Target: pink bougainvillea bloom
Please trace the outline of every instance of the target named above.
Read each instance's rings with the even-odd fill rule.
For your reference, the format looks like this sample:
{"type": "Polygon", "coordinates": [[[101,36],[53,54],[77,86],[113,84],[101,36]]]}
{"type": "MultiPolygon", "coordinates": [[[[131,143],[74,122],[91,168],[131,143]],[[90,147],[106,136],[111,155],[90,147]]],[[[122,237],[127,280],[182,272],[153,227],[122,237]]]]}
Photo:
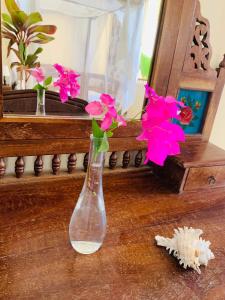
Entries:
{"type": "Polygon", "coordinates": [[[111,95],[105,94],[101,94],[100,99],[103,104],[104,104],[108,107],[114,107],[115,105],[115,99],[110,96],[111,95]]]}
{"type": "Polygon", "coordinates": [[[118,123],[118,126],[127,126],[127,123],[124,117],[120,115],[117,115],[117,119],[116,119],[118,123]]]}
{"type": "Polygon", "coordinates": [[[165,98],[157,95],[153,89],[146,85],[146,95],[148,98],[148,103],[146,107],[146,111],[142,117],[142,132],[137,139],[141,141],[147,141],[148,148],[147,150],[145,163],[151,161],[159,165],[163,165],[168,155],[176,155],[180,153],[180,149],[179,142],[184,142],[185,138],[184,132],[182,128],[178,125],[172,123],[173,118],[179,119],[180,108],[184,106],[182,105],[184,104],[169,96],[165,98]]]}
{"type": "Polygon", "coordinates": [[[45,77],[43,70],[41,68],[37,67],[38,68],[32,69],[30,70],[30,74],[35,78],[38,83],[40,83],[44,81],[45,77]]]}
{"type": "Polygon", "coordinates": [[[146,140],[148,143],[148,149],[146,155],[146,159],[145,163],[148,163],[149,160],[159,165],[163,166],[166,159],[168,155],[176,155],[180,154],[180,147],[178,142],[184,142],[185,138],[184,133],[181,127],[168,121],[164,121],[160,126],[155,126],[150,130],[143,131],[141,135],[136,139],[141,140],[146,140]]]}
{"type": "Polygon", "coordinates": [[[109,113],[106,113],[103,120],[101,124],[101,128],[103,131],[107,131],[110,127],[112,125],[113,119],[112,115],[108,112],[109,113]]]}
{"type": "Polygon", "coordinates": [[[94,101],[90,103],[85,107],[86,112],[91,116],[98,116],[102,114],[103,112],[103,108],[101,103],[97,101],[94,101]]]}
{"type": "Polygon", "coordinates": [[[116,102],[114,98],[111,96],[107,94],[101,94],[100,99],[99,101],[94,101],[87,105],[85,109],[91,117],[92,116],[103,116],[103,119],[101,124],[101,128],[103,131],[107,131],[111,126],[113,122],[117,122],[119,127],[120,126],[126,126],[126,122],[124,118],[118,113],[115,107],[116,102]]]}
{"type": "Polygon", "coordinates": [[[54,86],[59,88],[60,94],[60,98],[62,102],[66,102],[70,95],[73,99],[74,98],[79,94],[80,90],[80,86],[77,80],[80,75],[74,71],[70,69],[66,68],[61,65],[57,64],[55,64],[54,67],[57,71],[59,73],[59,77],[57,81],[54,84],[54,86]]]}

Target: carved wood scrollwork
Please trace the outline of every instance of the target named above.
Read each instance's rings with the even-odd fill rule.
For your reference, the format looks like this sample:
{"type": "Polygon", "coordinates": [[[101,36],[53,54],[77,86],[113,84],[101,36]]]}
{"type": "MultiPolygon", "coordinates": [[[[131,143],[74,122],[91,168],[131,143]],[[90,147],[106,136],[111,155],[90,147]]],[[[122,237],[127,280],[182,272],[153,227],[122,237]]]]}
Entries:
{"type": "Polygon", "coordinates": [[[197,6],[195,12],[192,35],[186,55],[184,66],[184,72],[192,72],[197,70],[205,72],[216,73],[210,66],[211,57],[212,53],[212,49],[210,43],[210,26],[209,22],[206,18],[202,17],[200,10],[200,4],[201,3],[197,2],[197,6]]]}

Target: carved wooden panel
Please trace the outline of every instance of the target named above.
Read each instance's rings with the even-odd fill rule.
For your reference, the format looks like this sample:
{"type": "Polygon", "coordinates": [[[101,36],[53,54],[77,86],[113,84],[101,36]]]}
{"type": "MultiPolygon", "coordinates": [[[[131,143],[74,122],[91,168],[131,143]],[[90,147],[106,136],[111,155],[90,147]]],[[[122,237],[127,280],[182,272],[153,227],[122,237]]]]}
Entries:
{"type": "Polygon", "coordinates": [[[210,25],[208,20],[201,15],[200,8],[200,4],[198,0],[196,3],[196,8],[193,23],[191,38],[188,49],[187,50],[186,57],[183,70],[186,72],[192,72],[196,70],[201,71],[206,71],[210,73],[214,73],[215,75],[215,70],[211,69],[210,64],[212,53],[212,48],[210,42],[210,25]]]}

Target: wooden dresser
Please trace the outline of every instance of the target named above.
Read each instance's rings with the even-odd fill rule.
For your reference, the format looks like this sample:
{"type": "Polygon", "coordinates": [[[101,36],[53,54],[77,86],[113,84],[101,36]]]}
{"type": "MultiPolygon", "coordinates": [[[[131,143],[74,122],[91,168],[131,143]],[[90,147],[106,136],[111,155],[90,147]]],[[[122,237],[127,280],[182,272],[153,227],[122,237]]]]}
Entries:
{"type": "Polygon", "coordinates": [[[21,179],[20,185],[1,186],[0,203],[0,247],[1,251],[0,262],[0,300],[16,299],[105,300],[122,300],[126,299],[137,300],[173,300],[177,299],[206,300],[220,300],[225,299],[225,255],[224,247],[225,243],[224,233],[225,229],[225,188],[210,189],[206,192],[187,192],[180,195],[173,194],[148,172],[139,170],[135,172],[120,174],[115,173],[104,177],[104,188],[107,213],[108,229],[106,239],[101,250],[94,255],[84,256],[75,253],[70,245],[68,237],[68,226],[70,217],[82,185],[83,179],[78,180],[54,177],[53,181],[40,180],[38,184],[21,179]],[[198,275],[195,271],[182,269],[176,260],[163,248],[157,247],[154,238],[156,234],[172,237],[174,227],[191,226],[195,228],[201,228],[204,232],[203,238],[212,242],[211,248],[216,258],[210,261],[208,267],[201,267],[202,274],[198,275]]]}
{"type": "Polygon", "coordinates": [[[161,178],[163,182],[167,183],[174,190],[178,192],[189,191],[208,190],[212,188],[225,187],[225,151],[214,145],[210,143],[206,142],[196,143],[187,144],[183,145],[181,155],[174,157],[169,158],[166,163],[164,167],[161,167],[154,165],[153,166],[155,174],[161,178]]]}

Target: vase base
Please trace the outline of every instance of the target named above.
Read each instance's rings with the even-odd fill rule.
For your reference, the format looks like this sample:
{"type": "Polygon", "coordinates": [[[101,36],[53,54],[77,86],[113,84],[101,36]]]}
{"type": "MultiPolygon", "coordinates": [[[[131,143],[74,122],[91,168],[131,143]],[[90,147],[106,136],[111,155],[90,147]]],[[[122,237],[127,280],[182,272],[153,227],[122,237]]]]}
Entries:
{"type": "Polygon", "coordinates": [[[101,248],[102,243],[93,242],[79,241],[71,241],[71,244],[74,250],[81,254],[90,254],[94,253],[99,250],[100,246],[101,248]]]}

